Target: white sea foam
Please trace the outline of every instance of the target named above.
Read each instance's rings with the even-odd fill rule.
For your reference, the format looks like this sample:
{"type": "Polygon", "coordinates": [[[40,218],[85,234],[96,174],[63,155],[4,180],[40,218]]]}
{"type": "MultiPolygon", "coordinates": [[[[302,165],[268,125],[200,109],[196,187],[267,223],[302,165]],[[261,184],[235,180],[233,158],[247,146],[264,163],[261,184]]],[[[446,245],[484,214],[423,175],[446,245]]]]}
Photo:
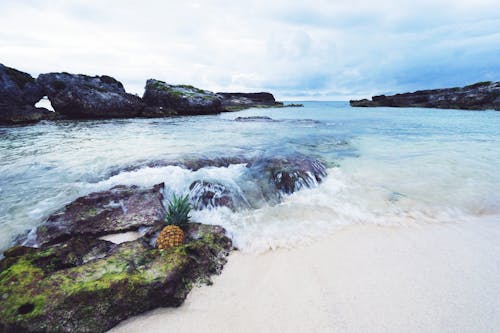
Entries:
{"type": "Polygon", "coordinates": [[[214,181],[244,195],[253,209],[230,210],[225,208],[209,209],[193,212],[193,220],[223,225],[231,233],[237,246],[244,251],[260,251],[280,247],[291,247],[316,239],[350,224],[382,224],[449,223],[460,220],[500,215],[500,174],[497,169],[500,158],[500,118],[498,112],[470,112],[447,110],[405,109],[349,109],[342,103],[307,103],[300,111],[255,109],[221,116],[157,119],[109,120],[81,122],[45,122],[35,126],[0,128],[0,251],[10,245],[13,237],[39,225],[51,213],[79,197],[95,191],[106,190],[116,185],[136,185],[147,188],[162,182],[166,183],[166,195],[187,193],[191,184],[197,180],[214,181]],[[175,166],[144,168],[103,179],[110,169],[136,165],[137,161],[172,160],[202,156],[209,158],[223,156],[255,156],[261,153],[271,157],[274,151],[278,154],[296,152],[320,158],[330,165],[340,165],[328,170],[329,176],[317,187],[302,190],[284,198],[280,204],[266,202],[258,190],[259,185],[246,175],[244,165],[233,165],[227,168],[206,167],[194,172],[175,166]],[[239,116],[270,116],[274,119],[314,119],[305,126],[298,121],[254,122],[236,122],[231,120],[239,116]]]}

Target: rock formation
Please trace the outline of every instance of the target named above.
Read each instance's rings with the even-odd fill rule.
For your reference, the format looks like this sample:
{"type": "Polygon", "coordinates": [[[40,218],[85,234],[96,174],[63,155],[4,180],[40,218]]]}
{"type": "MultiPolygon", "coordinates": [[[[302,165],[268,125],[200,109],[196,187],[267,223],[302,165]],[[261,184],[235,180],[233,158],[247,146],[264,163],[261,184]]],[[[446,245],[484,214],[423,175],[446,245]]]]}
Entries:
{"type": "Polygon", "coordinates": [[[187,85],[171,85],[159,80],[149,79],[146,83],[145,91],[143,99],[148,108],[146,113],[152,113],[156,115],[195,115],[214,114],[222,112],[221,97],[212,92],[200,89],[187,85]]]}
{"type": "Polygon", "coordinates": [[[89,76],[80,74],[58,73],[50,73],[46,74],[41,74],[36,81],[43,91],[44,95],[47,95],[55,111],[69,118],[76,119],[113,118],[117,118],[136,117],[141,115],[144,105],[139,97],[125,92],[123,85],[115,79],[109,76],[89,76]]]}
{"type": "Polygon", "coordinates": [[[11,124],[30,123],[49,118],[54,114],[45,108],[37,108],[34,106],[43,96],[43,92],[31,75],[0,64],[0,124],[11,124]]]}
{"type": "Polygon", "coordinates": [[[229,93],[219,92],[218,95],[222,97],[222,105],[226,110],[230,111],[248,108],[251,107],[269,107],[276,106],[280,107],[284,104],[278,101],[277,103],[274,97],[271,93],[264,92],[254,93],[229,93]]]}
{"type": "Polygon", "coordinates": [[[365,99],[359,100],[351,100],[350,105],[354,107],[414,107],[433,108],[452,109],[483,110],[490,109],[500,111],[500,82],[480,82],[461,88],[450,88],[418,91],[411,93],[398,94],[390,96],[381,95],[372,97],[372,100],[365,99]]]}
{"type": "Polygon", "coordinates": [[[160,251],[154,247],[159,230],[163,227],[164,209],[158,207],[158,190],[163,186],[159,185],[149,190],[121,186],[112,190],[93,194],[76,200],[56,215],[57,225],[51,221],[52,231],[65,237],[55,237],[45,231],[46,224],[40,226],[36,232],[44,240],[39,248],[18,245],[8,249],[0,263],[0,332],[104,332],[128,317],[159,307],[180,306],[195,283],[210,283],[210,276],[220,272],[233,245],[222,227],[190,223],[184,228],[185,240],[183,245],[160,251]],[[148,224],[151,232],[146,232],[138,239],[118,244],[99,239],[98,234],[137,228],[148,224]]]}

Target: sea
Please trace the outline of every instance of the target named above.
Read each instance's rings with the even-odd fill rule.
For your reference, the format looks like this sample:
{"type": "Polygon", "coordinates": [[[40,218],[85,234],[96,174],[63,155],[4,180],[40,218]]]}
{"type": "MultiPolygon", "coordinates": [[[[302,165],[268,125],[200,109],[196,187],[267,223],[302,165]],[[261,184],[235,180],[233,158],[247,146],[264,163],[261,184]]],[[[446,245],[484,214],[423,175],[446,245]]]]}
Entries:
{"type": "Polygon", "coordinates": [[[320,160],[327,168],[327,175],[322,182],[291,194],[284,194],[279,201],[265,202],[230,209],[225,207],[209,207],[191,211],[191,221],[223,226],[241,252],[260,253],[280,248],[303,246],[356,224],[399,225],[449,224],[482,219],[497,219],[500,226],[500,112],[428,109],[422,108],[351,108],[347,102],[300,102],[305,106],[294,108],[255,108],[216,115],[179,117],[155,119],[125,119],[70,121],[46,121],[29,126],[0,127],[0,253],[11,245],[17,236],[25,234],[42,223],[52,213],[81,196],[122,184],[148,187],[165,182],[166,201],[172,193],[180,195],[189,193],[191,184],[197,180],[217,182],[237,191],[245,199],[249,186],[245,162],[224,167],[205,167],[195,171],[172,165],[156,167],[148,166],[148,161],[182,161],[187,159],[227,157],[257,158],[261,156],[306,156],[320,160]]]}

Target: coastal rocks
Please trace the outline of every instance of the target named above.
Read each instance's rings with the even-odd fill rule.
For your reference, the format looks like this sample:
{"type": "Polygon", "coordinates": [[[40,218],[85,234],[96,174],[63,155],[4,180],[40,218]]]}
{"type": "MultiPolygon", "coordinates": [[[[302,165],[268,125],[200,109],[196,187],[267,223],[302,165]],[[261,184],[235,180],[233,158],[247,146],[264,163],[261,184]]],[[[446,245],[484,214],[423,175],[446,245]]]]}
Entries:
{"type": "Polygon", "coordinates": [[[231,111],[253,107],[262,107],[283,106],[283,103],[277,102],[274,97],[271,93],[264,92],[254,93],[228,93],[220,92],[216,94],[222,97],[222,105],[226,110],[231,111]]]}
{"type": "Polygon", "coordinates": [[[354,107],[378,107],[382,106],[393,107],[420,107],[431,108],[454,109],[480,110],[491,109],[500,111],[500,82],[480,82],[461,88],[453,88],[429,90],[424,90],[411,93],[398,94],[390,96],[381,95],[372,97],[372,100],[365,99],[359,100],[351,100],[350,105],[354,107]]]}
{"type": "Polygon", "coordinates": [[[291,194],[303,188],[309,188],[315,186],[320,183],[327,174],[325,166],[318,160],[304,156],[292,156],[290,157],[284,157],[262,158],[248,164],[247,166],[253,173],[265,178],[274,186],[277,191],[284,194],[291,194]]]}
{"type": "Polygon", "coordinates": [[[37,83],[43,90],[44,95],[47,95],[55,111],[70,118],[79,119],[136,117],[141,115],[144,105],[141,99],[137,96],[126,93],[124,87],[120,82],[109,76],[89,76],[80,74],[58,73],[50,73],[46,74],[41,74],[37,79],[37,83]]]}
{"type": "Polygon", "coordinates": [[[0,64],[0,124],[13,124],[32,123],[44,119],[50,118],[53,113],[44,108],[37,108],[34,106],[43,96],[42,90],[31,75],[0,64]]]}
{"type": "Polygon", "coordinates": [[[146,236],[137,240],[116,245],[109,242],[92,239],[82,240],[78,238],[38,249],[22,247],[15,247],[5,253],[5,257],[0,263],[0,332],[105,332],[126,318],[159,307],[178,306],[183,302],[194,283],[210,283],[210,275],[219,274],[233,245],[222,227],[191,223],[185,228],[186,244],[163,251],[151,247],[146,236]]]}
{"type": "Polygon", "coordinates": [[[262,122],[260,121],[267,122],[271,122],[275,121],[271,118],[266,116],[252,116],[248,117],[238,117],[234,120],[240,122],[262,122]]]}
{"type": "Polygon", "coordinates": [[[149,112],[160,114],[164,113],[170,115],[174,114],[181,115],[192,115],[215,114],[223,111],[221,101],[221,97],[212,92],[200,89],[187,85],[171,85],[159,80],[149,79],[146,83],[145,91],[143,99],[148,107],[149,112]]]}
{"type": "Polygon", "coordinates": [[[236,208],[249,207],[243,195],[236,190],[224,184],[218,182],[201,180],[197,180],[191,184],[189,188],[190,192],[189,198],[194,208],[199,210],[207,208],[226,207],[234,211],[236,208]]]}
{"type": "Polygon", "coordinates": [[[166,213],[162,203],[163,199],[163,184],[159,184],[150,189],[141,189],[135,186],[117,186],[107,191],[93,193],[77,199],[52,215],[41,225],[36,230],[35,235],[29,235],[26,245],[31,246],[49,244],[62,241],[75,236],[91,236],[96,237],[104,235],[138,230],[140,228],[151,228],[158,224],[162,224],[166,213]]]}

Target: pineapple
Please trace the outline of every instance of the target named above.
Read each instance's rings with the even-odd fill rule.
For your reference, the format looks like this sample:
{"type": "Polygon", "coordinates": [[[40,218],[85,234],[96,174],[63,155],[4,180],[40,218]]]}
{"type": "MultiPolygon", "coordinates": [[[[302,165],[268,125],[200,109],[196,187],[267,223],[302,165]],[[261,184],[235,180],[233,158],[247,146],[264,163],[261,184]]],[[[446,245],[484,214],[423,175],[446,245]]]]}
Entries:
{"type": "Polygon", "coordinates": [[[182,229],[189,221],[189,213],[191,209],[188,196],[180,197],[176,197],[174,193],[173,199],[170,202],[167,209],[166,222],[167,226],[163,228],[157,240],[157,247],[160,249],[165,249],[183,244],[184,240],[184,233],[182,229]]]}

